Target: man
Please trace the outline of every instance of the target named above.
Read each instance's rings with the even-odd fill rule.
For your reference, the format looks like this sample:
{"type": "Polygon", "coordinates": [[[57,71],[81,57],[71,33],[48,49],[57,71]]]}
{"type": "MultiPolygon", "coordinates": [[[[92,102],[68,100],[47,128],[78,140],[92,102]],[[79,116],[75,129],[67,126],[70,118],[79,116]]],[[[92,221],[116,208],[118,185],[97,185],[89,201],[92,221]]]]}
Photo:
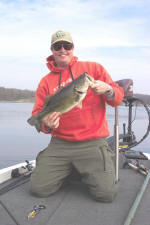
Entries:
{"type": "Polygon", "coordinates": [[[113,200],[117,192],[117,185],[115,182],[115,177],[114,164],[112,158],[113,154],[108,145],[105,139],[109,136],[109,131],[106,119],[105,118],[105,105],[106,103],[114,107],[120,104],[123,98],[123,91],[117,84],[113,82],[111,78],[102,65],[94,62],[81,62],[73,55],[74,49],[74,44],[71,36],[69,32],[62,31],[58,31],[52,35],[51,46],[52,55],[47,58],[47,65],[50,73],[43,78],[40,82],[36,92],[36,102],[33,109],[32,115],[40,112],[43,107],[45,97],[50,94],[54,94],[58,91],[60,87],[65,86],[85,72],[86,72],[98,81],[92,88],[89,88],[88,92],[82,103],[82,108],[75,107],[71,110],[61,116],[59,112],[54,112],[43,119],[41,131],[52,136],[51,141],[47,148],[38,154],[36,161],[36,167],[31,177],[31,192],[41,197],[46,197],[56,192],[62,185],[65,179],[71,172],[73,167],[81,174],[82,180],[87,186],[90,193],[96,201],[110,202],[113,200]]]}

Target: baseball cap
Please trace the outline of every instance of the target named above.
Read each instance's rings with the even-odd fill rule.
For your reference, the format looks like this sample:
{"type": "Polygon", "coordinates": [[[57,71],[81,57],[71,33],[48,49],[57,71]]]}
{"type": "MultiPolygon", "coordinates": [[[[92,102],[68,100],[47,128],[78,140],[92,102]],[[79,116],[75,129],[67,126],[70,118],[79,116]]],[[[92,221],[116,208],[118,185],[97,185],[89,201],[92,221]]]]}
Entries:
{"type": "Polygon", "coordinates": [[[70,43],[74,43],[73,42],[72,38],[69,32],[60,30],[56,32],[52,35],[51,40],[51,45],[52,45],[57,42],[62,41],[66,41],[70,43]]]}

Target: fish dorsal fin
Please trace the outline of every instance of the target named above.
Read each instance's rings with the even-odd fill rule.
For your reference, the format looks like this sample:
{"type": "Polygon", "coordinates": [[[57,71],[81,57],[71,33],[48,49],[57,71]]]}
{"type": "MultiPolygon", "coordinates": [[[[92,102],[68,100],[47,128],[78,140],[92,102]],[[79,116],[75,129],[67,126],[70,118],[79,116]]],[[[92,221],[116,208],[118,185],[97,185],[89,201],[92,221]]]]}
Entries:
{"type": "Polygon", "coordinates": [[[47,95],[44,102],[44,108],[47,107],[47,106],[49,103],[53,95],[47,95]]]}

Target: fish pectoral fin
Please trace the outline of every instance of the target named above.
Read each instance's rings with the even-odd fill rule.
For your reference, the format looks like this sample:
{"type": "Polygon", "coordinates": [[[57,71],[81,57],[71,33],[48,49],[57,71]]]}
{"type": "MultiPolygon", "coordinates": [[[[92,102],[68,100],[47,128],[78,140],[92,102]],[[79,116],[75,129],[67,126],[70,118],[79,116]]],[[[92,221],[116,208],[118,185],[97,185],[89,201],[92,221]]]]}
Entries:
{"type": "Polygon", "coordinates": [[[76,107],[80,109],[82,109],[82,102],[80,102],[76,107]]]}

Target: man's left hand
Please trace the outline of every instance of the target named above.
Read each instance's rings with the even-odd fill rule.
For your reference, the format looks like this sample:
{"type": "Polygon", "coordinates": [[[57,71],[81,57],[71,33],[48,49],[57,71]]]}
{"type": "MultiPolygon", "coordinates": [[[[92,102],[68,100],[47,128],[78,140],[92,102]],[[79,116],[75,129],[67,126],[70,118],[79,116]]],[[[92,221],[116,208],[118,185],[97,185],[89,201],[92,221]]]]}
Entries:
{"type": "Polygon", "coordinates": [[[111,86],[104,82],[99,80],[96,80],[91,86],[92,90],[97,94],[99,95],[104,94],[108,94],[106,93],[110,92],[110,96],[113,92],[113,88],[111,86]]]}

